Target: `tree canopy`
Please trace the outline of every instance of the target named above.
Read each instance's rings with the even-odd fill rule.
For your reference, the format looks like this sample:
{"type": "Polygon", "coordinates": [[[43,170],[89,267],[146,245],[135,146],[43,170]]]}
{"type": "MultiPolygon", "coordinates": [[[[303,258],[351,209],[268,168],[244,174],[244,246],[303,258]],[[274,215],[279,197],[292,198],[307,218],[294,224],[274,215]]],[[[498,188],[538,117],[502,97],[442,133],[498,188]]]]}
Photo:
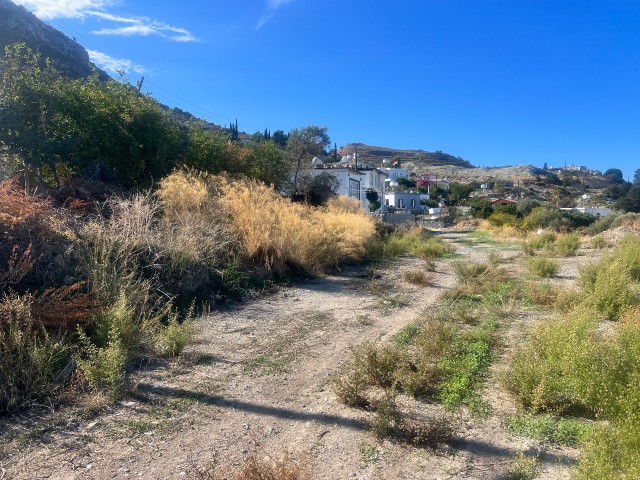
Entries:
{"type": "MultiPolygon", "coordinates": [[[[22,44],[6,47],[4,56],[0,58],[0,156],[9,174],[22,176],[28,191],[32,180],[43,186],[58,186],[67,179],[91,171],[112,172],[106,176],[115,179],[125,186],[146,185],[161,178],[177,166],[184,165],[209,172],[249,176],[279,188],[293,168],[289,156],[270,139],[267,131],[254,143],[246,145],[231,141],[229,133],[213,130],[183,115],[179,118],[153,98],[142,94],[130,84],[117,80],[101,81],[96,74],[84,80],[69,80],[60,73],[50,61],[41,62],[39,55],[22,44]]],[[[292,149],[298,154],[313,153],[329,144],[325,128],[307,127],[295,131],[292,149]]]]}

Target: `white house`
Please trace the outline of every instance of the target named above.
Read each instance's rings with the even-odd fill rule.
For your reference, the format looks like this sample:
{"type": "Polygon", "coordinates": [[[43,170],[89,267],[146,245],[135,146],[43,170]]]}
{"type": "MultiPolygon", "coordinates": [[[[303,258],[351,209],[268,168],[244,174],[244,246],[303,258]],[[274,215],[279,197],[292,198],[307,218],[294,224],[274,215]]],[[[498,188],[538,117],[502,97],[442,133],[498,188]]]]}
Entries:
{"type": "Polygon", "coordinates": [[[425,194],[420,194],[419,192],[393,191],[389,191],[384,195],[385,205],[389,207],[402,208],[413,210],[418,209],[424,209],[424,206],[420,204],[421,198],[424,198],[425,194]]]}
{"type": "Polygon", "coordinates": [[[612,213],[610,208],[601,206],[602,207],[581,207],[565,208],[561,208],[562,211],[574,211],[589,214],[595,217],[606,216],[612,213]]]}
{"type": "Polygon", "coordinates": [[[384,209],[385,187],[386,174],[383,170],[366,166],[340,166],[326,167],[314,161],[312,171],[313,175],[318,175],[322,173],[328,173],[336,177],[339,183],[337,194],[352,197],[361,201],[362,206],[365,211],[369,211],[368,201],[365,196],[366,190],[373,190],[377,191],[381,205],[381,209],[384,209]]]}
{"type": "Polygon", "coordinates": [[[387,181],[397,181],[398,178],[404,178],[408,179],[411,173],[408,169],[392,167],[383,167],[382,169],[387,175],[387,181]]]}

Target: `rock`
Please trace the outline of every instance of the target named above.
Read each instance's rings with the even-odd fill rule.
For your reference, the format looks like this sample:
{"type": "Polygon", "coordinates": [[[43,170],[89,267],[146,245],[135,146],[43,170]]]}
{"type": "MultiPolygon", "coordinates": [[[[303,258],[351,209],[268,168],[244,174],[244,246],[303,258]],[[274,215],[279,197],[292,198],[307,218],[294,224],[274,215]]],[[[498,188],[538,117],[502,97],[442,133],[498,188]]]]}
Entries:
{"type": "Polygon", "coordinates": [[[57,267],[63,269],[65,269],[67,264],[64,258],[61,254],[56,254],[53,258],[53,264],[57,267]]]}

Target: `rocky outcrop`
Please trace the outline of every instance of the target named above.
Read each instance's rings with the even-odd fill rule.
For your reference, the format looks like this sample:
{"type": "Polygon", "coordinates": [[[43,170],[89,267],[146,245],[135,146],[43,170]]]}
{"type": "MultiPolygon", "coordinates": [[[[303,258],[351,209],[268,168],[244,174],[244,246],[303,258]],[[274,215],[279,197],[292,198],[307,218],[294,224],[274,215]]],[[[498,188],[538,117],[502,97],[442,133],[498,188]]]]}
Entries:
{"type": "MultiPolygon", "coordinates": [[[[0,0],[0,49],[3,53],[5,46],[17,43],[24,43],[33,50],[40,53],[43,59],[51,58],[58,69],[70,78],[79,78],[89,76],[95,67],[90,61],[87,51],[75,41],[69,38],[59,31],[43,22],[23,7],[15,4],[9,0],[0,0]]],[[[105,72],[99,71],[101,77],[109,78],[105,72]]]]}

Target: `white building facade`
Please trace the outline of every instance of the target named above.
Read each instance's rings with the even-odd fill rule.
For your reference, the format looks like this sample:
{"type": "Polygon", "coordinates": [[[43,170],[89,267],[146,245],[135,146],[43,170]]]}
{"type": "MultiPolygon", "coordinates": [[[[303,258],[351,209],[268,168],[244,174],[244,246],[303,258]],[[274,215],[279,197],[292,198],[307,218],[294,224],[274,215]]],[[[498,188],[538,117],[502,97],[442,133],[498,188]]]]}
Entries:
{"type": "Polygon", "coordinates": [[[366,194],[367,190],[373,190],[377,192],[381,206],[378,211],[386,209],[384,201],[386,190],[385,185],[386,173],[380,169],[367,167],[362,169],[341,166],[333,167],[324,167],[316,165],[312,172],[315,175],[326,173],[333,175],[339,182],[337,193],[339,195],[346,196],[358,199],[361,203],[364,210],[369,212],[369,202],[366,198],[366,194]]]}

